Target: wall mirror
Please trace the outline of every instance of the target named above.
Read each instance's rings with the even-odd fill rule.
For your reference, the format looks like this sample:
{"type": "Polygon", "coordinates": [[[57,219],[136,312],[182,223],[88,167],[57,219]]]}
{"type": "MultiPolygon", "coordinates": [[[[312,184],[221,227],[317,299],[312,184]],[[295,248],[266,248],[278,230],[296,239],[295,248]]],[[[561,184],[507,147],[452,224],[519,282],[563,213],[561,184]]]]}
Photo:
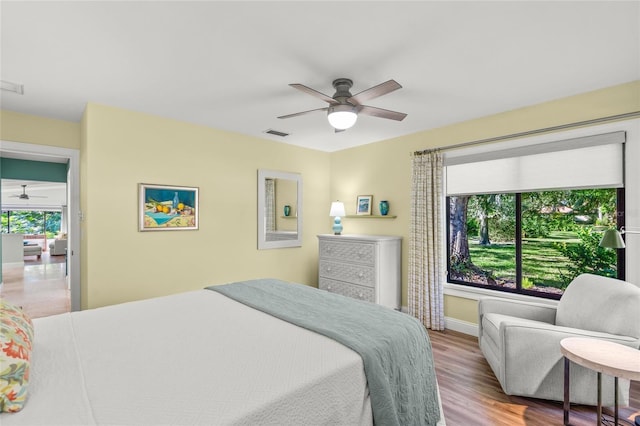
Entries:
{"type": "Polygon", "coordinates": [[[301,174],[269,170],[258,169],[258,249],[269,249],[302,246],[302,225],[303,221],[302,204],[302,179],[301,174]]]}

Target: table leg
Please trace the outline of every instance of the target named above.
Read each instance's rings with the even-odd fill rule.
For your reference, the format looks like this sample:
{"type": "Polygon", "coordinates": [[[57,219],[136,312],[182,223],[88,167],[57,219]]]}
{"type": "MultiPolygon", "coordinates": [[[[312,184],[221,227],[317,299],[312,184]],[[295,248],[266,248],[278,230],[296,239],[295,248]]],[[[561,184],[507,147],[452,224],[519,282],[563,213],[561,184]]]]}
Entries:
{"type": "Polygon", "coordinates": [[[597,421],[596,425],[600,425],[601,424],[602,414],[601,391],[601,372],[597,372],[597,421]]]}
{"type": "Polygon", "coordinates": [[[563,426],[569,425],[570,398],[570,360],[565,357],[564,360],[564,393],[563,416],[563,426]]]}
{"type": "Polygon", "coordinates": [[[618,425],[618,377],[614,377],[614,405],[615,403],[614,412],[614,425],[618,425]]]}

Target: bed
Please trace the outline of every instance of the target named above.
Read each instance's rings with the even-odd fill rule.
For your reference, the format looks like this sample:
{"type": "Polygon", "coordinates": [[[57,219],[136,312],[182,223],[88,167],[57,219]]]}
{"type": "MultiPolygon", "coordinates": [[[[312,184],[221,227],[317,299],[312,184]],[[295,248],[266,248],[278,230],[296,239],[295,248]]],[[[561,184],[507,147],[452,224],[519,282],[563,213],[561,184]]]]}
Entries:
{"type": "Polygon", "coordinates": [[[33,320],[34,332],[26,401],[20,412],[0,414],[2,426],[29,425],[299,425],[445,424],[432,362],[428,336],[418,321],[400,312],[300,285],[274,280],[251,280],[167,296],[33,320]],[[386,335],[365,336],[366,328],[374,329],[379,318],[379,324],[395,324],[386,335]],[[412,365],[402,365],[394,359],[403,357],[405,343],[421,349],[407,359],[412,365]],[[372,355],[359,353],[359,344],[373,342],[372,355]],[[391,357],[376,359],[391,347],[391,357]],[[346,331],[347,337],[332,336],[346,331]],[[423,332],[404,332],[416,328],[423,332]]]}

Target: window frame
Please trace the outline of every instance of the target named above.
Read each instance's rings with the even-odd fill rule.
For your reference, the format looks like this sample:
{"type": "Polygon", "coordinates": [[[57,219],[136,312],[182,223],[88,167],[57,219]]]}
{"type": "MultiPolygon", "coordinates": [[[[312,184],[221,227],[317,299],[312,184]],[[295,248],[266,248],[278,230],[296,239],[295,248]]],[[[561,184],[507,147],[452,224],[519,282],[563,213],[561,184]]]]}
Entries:
{"type": "MultiPolygon", "coordinates": [[[[515,241],[516,289],[470,282],[460,280],[452,279],[450,274],[451,268],[450,237],[450,233],[451,227],[449,222],[450,214],[450,197],[454,197],[459,195],[445,195],[445,218],[446,238],[445,242],[446,246],[446,283],[487,290],[533,297],[540,299],[546,299],[559,300],[562,294],[548,293],[532,290],[522,289],[522,194],[536,191],[514,192],[515,198],[515,241]]],[[[625,191],[624,187],[616,188],[616,226],[618,229],[625,225],[625,191]]],[[[617,279],[625,280],[625,248],[617,249],[617,279]]]]}

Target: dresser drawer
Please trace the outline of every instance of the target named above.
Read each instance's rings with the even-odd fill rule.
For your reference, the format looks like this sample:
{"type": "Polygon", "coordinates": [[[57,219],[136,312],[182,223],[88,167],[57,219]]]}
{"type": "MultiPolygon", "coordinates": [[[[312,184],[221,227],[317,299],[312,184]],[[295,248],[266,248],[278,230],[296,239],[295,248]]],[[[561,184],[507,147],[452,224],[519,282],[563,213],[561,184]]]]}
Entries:
{"type": "Polygon", "coordinates": [[[324,278],[320,278],[319,283],[319,289],[357,299],[375,303],[375,293],[373,288],[346,283],[324,278]]]}
{"type": "Polygon", "coordinates": [[[320,260],[319,265],[319,276],[347,282],[370,287],[375,287],[375,269],[370,266],[354,264],[350,264],[325,260],[320,260]]]}
{"type": "Polygon", "coordinates": [[[321,240],[319,247],[319,254],[321,258],[339,260],[349,262],[354,262],[370,264],[374,264],[375,260],[375,245],[371,243],[346,241],[331,241],[321,240]]]}

